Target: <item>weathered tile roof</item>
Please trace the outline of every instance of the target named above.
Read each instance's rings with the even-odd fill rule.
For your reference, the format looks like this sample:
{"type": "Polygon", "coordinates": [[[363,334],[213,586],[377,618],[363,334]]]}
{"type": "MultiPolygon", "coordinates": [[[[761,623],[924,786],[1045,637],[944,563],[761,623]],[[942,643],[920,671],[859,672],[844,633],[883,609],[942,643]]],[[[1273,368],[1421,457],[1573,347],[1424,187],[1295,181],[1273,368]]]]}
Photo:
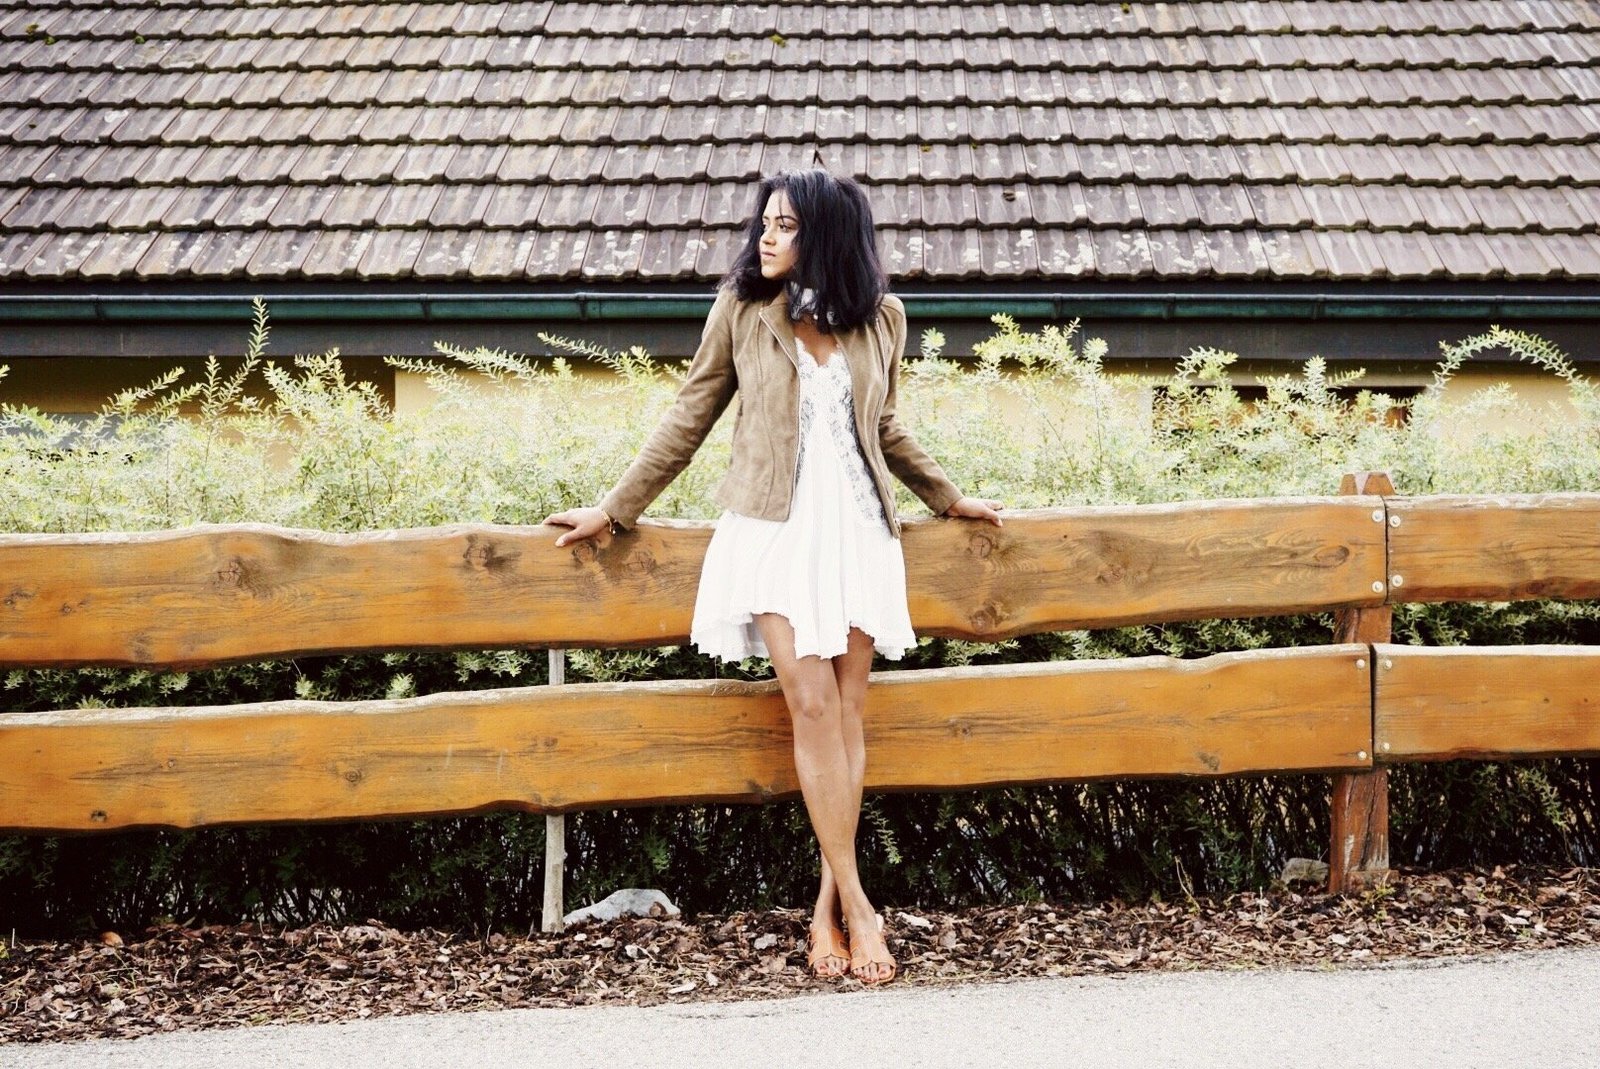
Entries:
{"type": "Polygon", "coordinates": [[[689,281],[722,272],[759,174],[820,160],[870,183],[890,271],[901,280],[1600,279],[1600,5],[1590,0],[1411,0],[1149,3],[690,3],[656,2],[243,3],[197,0],[101,4],[0,0],[0,281],[134,280],[689,281]]]}

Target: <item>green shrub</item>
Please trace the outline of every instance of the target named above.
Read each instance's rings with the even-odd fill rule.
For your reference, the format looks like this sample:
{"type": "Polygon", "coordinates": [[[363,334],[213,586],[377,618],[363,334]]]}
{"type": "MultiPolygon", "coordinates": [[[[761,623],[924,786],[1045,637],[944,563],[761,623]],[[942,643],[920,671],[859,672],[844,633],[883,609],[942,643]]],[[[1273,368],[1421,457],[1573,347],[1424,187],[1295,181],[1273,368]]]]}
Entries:
{"type": "MultiPolygon", "coordinates": [[[[631,458],[681,380],[682,366],[565,343],[616,372],[605,381],[499,351],[440,348],[441,360],[391,362],[427,377],[439,400],[429,412],[393,416],[372,386],[346,379],[336,352],[268,362],[266,311],[259,307],[246,360],[231,376],[210,360],[202,381],[186,386],[178,373],[114,398],[85,428],[18,405],[0,406],[0,530],[18,532],[133,530],[246,520],[339,531],[462,522],[535,523],[552,510],[596,500],[631,458]]],[[[1002,316],[972,362],[943,358],[933,331],[903,372],[902,413],[915,432],[968,492],[1005,499],[1012,508],[1334,492],[1346,470],[1387,469],[1403,493],[1566,491],[1600,486],[1600,401],[1557,351],[1539,339],[1501,328],[1447,347],[1432,388],[1404,402],[1312,361],[1248,405],[1227,381],[1230,353],[1196,348],[1172,375],[1133,382],[1105,371],[1103,342],[1079,343],[1075,326],[1028,332],[1002,316]],[[1568,380],[1571,412],[1526,409],[1502,390],[1459,404],[1445,388],[1465,359],[1503,350],[1568,380]]],[[[482,930],[533,924],[542,900],[543,819],[522,813],[424,821],[0,839],[0,910],[22,931],[140,925],[157,916],[211,920],[363,917],[482,930]]],[[[1011,899],[1167,895],[1264,885],[1288,855],[1324,855],[1328,833],[1325,777],[1287,776],[1209,781],[1121,782],[869,798],[861,831],[866,881],[886,903],[956,905],[1011,899]]],[[[658,885],[691,910],[809,902],[816,856],[802,807],[788,803],[764,807],[703,806],[586,813],[569,820],[569,898],[584,901],[623,885],[658,885]]],[[[1398,863],[1437,866],[1494,861],[1595,861],[1600,844],[1595,763],[1562,760],[1406,767],[1392,773],[1393,855],[1398,863]]],[[[226,703],[305,697],[349,700],[544,682],[542,651],[307,657],[182,673],[98,669],[14,671],[3,676],[5,710],[226,703]]],[[[1161,653],[1188,658],[1227,650],[1327,642],[1331,620],[1296,616],[1054,633],[990,644],[927,638],[891,669],[1161,653]]],[[[1600,642],[1593,603],[1400,606],[1395,641],[1425,643],[1600,642]]],[[[683,647],[571,653],[569,680],[764,676],[763,661],[721,667],[683,647]]],[[[727,458],[728,420],[653,508],[653,515],[713,518],[710,492],[727,458]]],[[[902,486],[903,511],[921,510],[902,486]]]]}

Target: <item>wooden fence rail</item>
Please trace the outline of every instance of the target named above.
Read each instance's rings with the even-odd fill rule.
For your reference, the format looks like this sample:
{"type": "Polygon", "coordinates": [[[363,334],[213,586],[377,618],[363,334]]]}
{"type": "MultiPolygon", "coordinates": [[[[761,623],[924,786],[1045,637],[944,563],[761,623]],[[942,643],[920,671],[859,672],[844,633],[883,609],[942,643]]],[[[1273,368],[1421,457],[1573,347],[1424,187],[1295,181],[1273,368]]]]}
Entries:
{"type": "MultiPolygon", "coordinates": [[[[946,789],[1133,776],[1206,776],[1278,772],[1335,772],[1331,884],[1346,890],[1387,872],[1386,765],[1407,760],[1600,753],[1600,648],[1415,649],[1389,643],[1389,606],[1397,602],[1600,596],[1600,495],[1400,498],[1377,472],[1347,478],[1344,496],[1033,511],[1010,515],[1003,529],[968,522],[908,521],[905,532],[910,607],[918,632],[985,640],[1042,631],[1193,619],[1337,611],[1335,645],[1220,655],[1194,661],[1148,658],[877,673],[869,693],[870,790],[946,789]]],[[[82,710],[0,714],[0,829],[29,832],[432,815],[503,807],[556,814],[589,807],[699,801],[759,801],[796,794],[786,714],[775,684],[673,681],[524,688],[353,703],[281,702],[209,708],[82,710]]],[[[670,645],[684,642],[710,524],[669,521],[557,550],[552,529],[481,525],[341,536],[243,524],[144,534],[0,536],[0,667],[121,665],[178,668],[297,654],[406,649],[670,645]]]]}
{"type": "MultiPolygon", "coordinates": [[[[651,646],[686,643],[709,522],[642,523],[633,533],[556,549],[554,528],[478,525],[340,535],[259,525],[202,526],[178,531],[133,534],[0,536],[0,667],[98,665],[184,668],[257,658],[394,649],[651,646]]],[[[918,633],[990,640],[1041,631],[1202,618],[1293,613],[1383,602],[1384,530],[1372,517],[1382,501],[1334,497],[1222,501],[1110,508],[1043,510],[1009,516],[1005,528],[924,519],[904,525],[909,603],[918,633]]]]}
{"type": "MultiPolygon", "coordinates": [[[[238,822],[409,816],[501,808],[551,813],[621,805],[722,801],[759,802],[798,794],[787,714],[775,682],[661,681],[518,688],[350,703],[293,701],[223,707],[21,713],[0,717],[0,822],[12,829],[86,830],[151,825],[182,827],[238,822]]],[[[875,676],[868,712],[868,788],[876,790],[948,789],[1120,776],[1220,775],[1284,770],[1317,771],[1370,766],[1371,713],[1366,646],[1334,646],[1226,654],[1188,662],[1161,657],[897,672],[875,676]]]]}

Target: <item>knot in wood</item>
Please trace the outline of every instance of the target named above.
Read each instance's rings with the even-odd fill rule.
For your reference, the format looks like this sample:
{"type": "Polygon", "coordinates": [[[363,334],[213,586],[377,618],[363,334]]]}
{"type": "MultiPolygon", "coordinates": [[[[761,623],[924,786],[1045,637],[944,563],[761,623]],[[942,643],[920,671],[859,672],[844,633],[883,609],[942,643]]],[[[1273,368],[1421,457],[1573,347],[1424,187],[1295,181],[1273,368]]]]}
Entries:
{"type": "Polygon", "coordinates": [[[363,779],[363,773],[358,769],[350,769],[343,773],[343,778],[352,785],[358,784],[363,779]]]}
{"type": "Polygon", "coordinates": [[[214,573],[214,585],[221,588],[233,588],[256,596],[262,592],[258,587],[259,569],[243,558],[236,556],[231,558],[225,566],[214,573]]]}
{"type": "Polygon", "coordinates": [[[630,554],[627,559],[626,569],[631,576],[640,577],[652,575],[658,569],[658,564],[653,554],[649,550],[641,548],[630,554]]]}
{"type": "Polygon", "coordinates": [[[993,538],[988,534],[981,532],[975,532],[969,535],[967,550],[969,554],[979,559],[988,559],[993,553],[995,548],[993,538]]]}
{"type": "Polygon", "coordinates": [[[89,818],[92,823],[104,823],[109,819],[105,810],[95,810],[90,813],[89,818]]]}
{"type": "Polygon", "coordinates": [[[499,571],[510,567],[517,559],[518,553],[503,553],[493,539],[478,535],[467,535],[467,549],[461,556],[468,569],[491,571],[499,571]]]}
{"type": "Polygon", "coordinates": [[[598,559],[599,553],[598,548],[593,539],[585,539],[572,545],[571,550],[574,560],[580,564],[592,564],[598,559]]]}
{"type": "Polygon", "coordinates": [[[1003,614],[999,607],[991,602],[986,602],[973,611],[969,616],[969,623],[974,631],[981,634],[987,634],[999,628],[1003,614]]]}

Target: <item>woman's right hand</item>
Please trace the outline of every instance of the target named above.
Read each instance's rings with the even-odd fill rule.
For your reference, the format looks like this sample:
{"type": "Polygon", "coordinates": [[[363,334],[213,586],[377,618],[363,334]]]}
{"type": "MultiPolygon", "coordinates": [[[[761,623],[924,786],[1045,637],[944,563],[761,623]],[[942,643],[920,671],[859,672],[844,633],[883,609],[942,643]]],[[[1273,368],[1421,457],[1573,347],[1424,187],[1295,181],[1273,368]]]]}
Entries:
{"type": "Polygon", "coordinates": [[[593,537],[610,528],[605,513],[600,507],[580,507],[553,514],[545,518],[542,522],[547,525],[557,525],[573,528],[558,537],[555,541],[557,548],[572,543],[593,537]]]}

